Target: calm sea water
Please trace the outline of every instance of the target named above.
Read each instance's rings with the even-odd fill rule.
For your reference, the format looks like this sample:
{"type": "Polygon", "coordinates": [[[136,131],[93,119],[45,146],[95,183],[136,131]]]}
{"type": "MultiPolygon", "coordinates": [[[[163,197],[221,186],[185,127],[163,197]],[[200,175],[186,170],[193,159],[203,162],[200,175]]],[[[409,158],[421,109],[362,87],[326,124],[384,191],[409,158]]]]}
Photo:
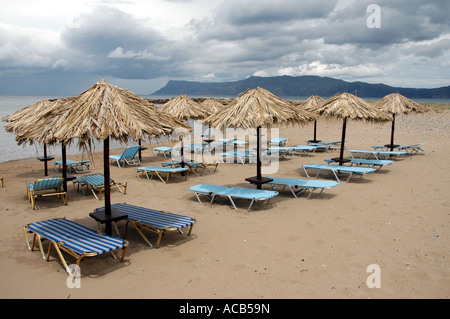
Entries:
{"type": "MultiPolygon", "coordinates": [[[[38,144],[31,145],[28,143],[18,146],[14,134],[6,132],[4,128],[5,122],[2,122],[2,127],[0,130],[0,162],[4,162],[14,160],[32,158],[43,156],[43,147],[38,144]]],[[[63,96],[0,96],[0,119],[32,104],[44,99],[51,99],[60,98],[63,96]]],[[[47,146],[47,154],[52,155],[58,159],[61,157],[61,150],[60,146],[47,146]]],[[[83,154],[76,145],[72,145],[66,149],[67,155],[78,154],[83,154]]],[[[431,99],[427,100],[419,99],[414,100],[418,102],[437,102],[450,103],[450,99],[431,99]]],[[[121,144],[116,141],[111,141],[110,150],[127,146],[128,144],[121,144]]],[[[94,145],[94,151],[102,151],[103,149],[102,143],[96,142],[94,145]]],[[[305,100],[309,97],[285,97],[286,99],[297,100],[305,100]]],[[[141,97],[154,99],[159,98],[171,98],[166,96],[143,96],[141,97]]],[[[151,143],[156,142],[155,140],[150,140],[147,142],[151,143]]],[[[136,143],[133,141],[129,141],[130,145],[136,143]]]]}

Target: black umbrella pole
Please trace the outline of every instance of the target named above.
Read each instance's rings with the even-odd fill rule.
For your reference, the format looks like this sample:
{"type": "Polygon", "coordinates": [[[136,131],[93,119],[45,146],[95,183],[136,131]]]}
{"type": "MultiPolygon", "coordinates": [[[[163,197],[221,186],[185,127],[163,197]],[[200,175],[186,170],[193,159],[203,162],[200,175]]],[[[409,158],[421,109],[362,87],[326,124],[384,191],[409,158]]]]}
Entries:
{"type": "Polygon", "coordinates": [[[62,171],[62,176],[64,180],[63,183],[63,187],[65,192],[67,192],[67,165],[66,152],[66,148],[64,144],[62,143],[61,142],[62,148],[62,171]]]}
{"type": "MultiPolygon", "coordinates": [[[[258,127],[257,130],[257,180],[260,181],[261,179],[261,168],[260,151],[261,151],[260,146],[261,142],[260,144],[261,127],[258,127]]],[[[257,185],[257,189],[261,189],[261,185],[259,182],[257,185]]]]}
{"type": "MultiPolygon", "coordinates": [[[[109,157],[109,137],[105,139],[104,140],[104,182],[105,188],[104,192],[105,200],[105,216],[111,216],[111,210],[110,187],[110,167],[109,162],[110,164],[109,157]]],[[[105,224],[105,230],[106,234],[111,235],[112,233],[112,226],[111,221],[106,221],[105,224]]]]}
{"type": "Polygon", "coordinates": [[[347,120],[346,116],[343,121],[342,135],[341,140],[341,145],[339,161],[339,165],[343,165],[343,159],[345,144],[344,146],[345,141],[346,127],[346,118],[347,120]]]}
{"type": "Polygon", "coordinates": [[[390,151],[393,151],[394,145],[394,139],[395,123],[395,113],[393,113],[393,118],[392,123],[391,134],[390,151]]]}

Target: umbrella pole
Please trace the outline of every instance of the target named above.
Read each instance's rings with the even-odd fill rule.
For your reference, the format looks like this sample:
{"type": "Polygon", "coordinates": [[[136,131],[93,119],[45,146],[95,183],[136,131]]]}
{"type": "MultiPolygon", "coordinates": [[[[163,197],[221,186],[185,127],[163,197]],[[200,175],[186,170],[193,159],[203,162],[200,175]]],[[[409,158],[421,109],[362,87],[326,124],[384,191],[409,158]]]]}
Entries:
{"type": "MultiPolygon", "coordinates": [[[[259,125],[257,128],[257,179],[258,181],[261,180],[261,162],[260,158],[261,144],[260,136],[261,134],[261,128],[259,125]]],[[[257,185],[257,189],[261,189],[261,184],[258,183],[257,185]]]]}
{"type": "Polygon", "coordinates": [[[61,153],[62,151],[62,176],[64,181],[63,182],[63,188],[66,193],[67,191],[67,169],[66,148],[64,144],[65,143],[61,143],[62,148],[61,153]]]}
{"type": "Polygon", "coordinates": [[[47,162],[46,158],[47,160],[47,145],[45,144],[43,145],[44,157],[44,166],[45,176],[48,176],[48,171],[47,162]]]}
{"type": "MultiPolygon", "coordinates": [[[[104,185],[105,187],[104,192],[105,212],[105,216],[110,218],[111,214],[111,210],[110,187],[110,167],[109,162],[110,164],[109,157],[109,137],[108,137],[104,139],[104,185]]],[[[112,224],[110,220],[105,221],[105,231],[107,235],[111,235],[112,233],[112,224]]]]}
{"type": "Polygon", "coordinates": [[[392,123],[391,134],[390,151],[393,151],[394,145],[394,139],[395,123],[395,113],[393,113],[393,118],[392,123]]]}
{"type": "Polygon", "coordinates": [[[340,154],[339,158],[333,158],[334,161],[339,163],[339,165],[343,165],[344,162],[348,162],[349,161],[348,159],[344,159],[343,157],[345,145],[344,146],[345,141],[346,127],[346,122],[347,118],[345,117],[343,120],[342,134],[341,141],[341,145],[340,154]]]}

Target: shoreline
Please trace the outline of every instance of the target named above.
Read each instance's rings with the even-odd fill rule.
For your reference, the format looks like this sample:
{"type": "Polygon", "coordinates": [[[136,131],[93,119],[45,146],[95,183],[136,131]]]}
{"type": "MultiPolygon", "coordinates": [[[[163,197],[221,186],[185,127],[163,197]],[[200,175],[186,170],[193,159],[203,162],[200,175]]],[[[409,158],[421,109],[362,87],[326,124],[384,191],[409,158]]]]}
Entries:
{"type": "MultiPolygon", "coordinates": [[[[437,112],[432,111],[424,114],[397,116],[395,141],[405,144],[426,142],[424,154],[410,155],[370,175],[352,179],[320,194],[313,194],[309,200],[304,193],[295,199],[290,192],[277,187],[279,195],[271,199],[268,206],[258,202],[248,213],[249,201],[237,200],[237,211],[232,208],[226,198],[218,198],[212,206],[207,202],[199,203],[188,187],[206,183],[231,186],[252,187],[244,179],[255,174],[256,164],[220,163],[216,172],[201,175],[189,174],[186,181],[174,176],[165,185],[157,179],[136,178],[136,166],[117,167],[111,163],[111,176],[115,181],[128,183],[127,194],[111,191],[111,203],[125,203],[189,216],[197,219],[191,236],[168,231],[162,238],[160,248],[150,248],[133,228],[129,228],[126,239],[130,244],[125,262],[121,263],[107,256],[89,258],[81,262],[81,289],[71,289],[66,286],[67,275],[55,255],[48,263],[42,259],[38,251],[31,252],[27,249],[22,229],[24,224],[56,217],[65,217],[96,230],[98,224],[87,214],[104,205],[90,194],[85,196],[70,184],[68,206],[54,198],[38,198],[39,209],[33,211],[26,195],[24,184],[43,177],[43,163],[33,158],[0,163],[0,176],[5,177],[5,186],[0,188],[0,197],[4,221],[0,226],[0,238],[4,244],[0,261],[3,267],[0,277],[2,284],[1,297],[9,299],[29,298],[60,299],[132,298],[205,299],[367,299],[428,299],[450,298],[450,246],[449,235],[450,223],[448,190],[450,186],[450,111],[437,112]],[[381,288],[369,288],[366,284],[368,266],[374,264],[381,268],[381,288]]],[[[350,121],[347,125],[347,149],[365,149],[388,142],[390,135],[390,124],[380,125],[350,121]]],[[[307,179],[302,168],[303,163],[324,163],[324,159],[335,156],[337,151],[304,154],[280,160],[276,176],[307,179]]],[[[280,136],[288,137],[288,145],[306,144],[313,134],[313,125],[280,127],[280,136]]],[[[318,138],[327,141],[340,140],[341,121],[323,120],[318,121],[318,138]]],[[[156,144],[145,144],[141,166],[159,165],[168,158],[153,155],[152,149],[156,144]]],[[[102,150],[93,153],[94,162],[90,173],[102,172],[102,150]]],[[[147,238],[155,245],[157,235],[146,231],[147,238]]],[[[49,176],[60,176],[49,162],[49,176]]],[[[319,175],[318,180],[334,179],[330,176],[319,175]]],[[[80,159],[81,154],[67,159],[80,159]]],[[[119,230],[123,232],[124,224],[119,224],[119,230]]]]}

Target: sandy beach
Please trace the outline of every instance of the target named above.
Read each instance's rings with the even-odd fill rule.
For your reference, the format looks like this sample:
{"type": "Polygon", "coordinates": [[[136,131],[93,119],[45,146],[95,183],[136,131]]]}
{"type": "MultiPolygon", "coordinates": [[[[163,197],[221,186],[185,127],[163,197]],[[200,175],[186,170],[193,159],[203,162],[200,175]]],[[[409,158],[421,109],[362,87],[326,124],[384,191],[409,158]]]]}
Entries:
{"type": "MultiPolygon", "coordinates": [[[[205,172],[201,177],[191,173],[185,181],[174,175],[166,185],[160,181],[136,177],[136,166],[119,167],[111,164],[111,178],[128,185],[127,194],[112,190],[111,203],[127,203],[193,217],[197,219],[191,236],[168,231],[163,237],[159,248],[150,248],[131,227],[126,238],[131,243],[124,263],[105,255],[86,259],[81,264],[81,288],[67,288],[68,276],[55,254],[49,263],[42,259],[38,250],[29,252],[21,226],[29,223],[56,217],[64,217],[94,229],[98,226],[88,214],[104,204],[89,194],[85,196],[69,183],[69,202],[65,207],[60,199],[52,197],[38,199],[39,209],[33,210],[26,196],[25,183],[44,177],[43,163],[35,159],[0,163],[0,174],[4,179],[4,187],[0,188],[1,219],[0,298],[56,298],[160,298],[179,299],[202,298],[262,299],[339,298],[365,299],[370,298],[450,298],[450,197],[450,111],[437,112],[431,111],[425,114],[397,115],[395,142],[404,145],[426,142],[424,153],[402,157],[374,174],[350,180],[320,194],[313,194],[309,200],[305,193],[295,199],[288,190],[277,188],[279,195],[271,199],[267,208],[261,203],[255,204],[251,211],[247,211],[248,200],[237,200],[238,209],[234,210],[226,199],[218,199],[215,204],[199,203],[188,187],[204,183],[234,186],[252,187],[244,178],[256,175],[256,164],[223,163],[214,173],[205,172]],[[369,288],[366,281],[370,274],[367,270],[369,265],[378,265],[380,270],[380,288],[369,288]]],[[[371,149],[372,145],[387,144],[390,138],[390,123],[380,125],[361,122],[347,122],[347,149],[371,149]]],[[[280,159],[277,177],[307,178],[301,164],[324,163],[324,159],[337,156],[337,151],[311,153],[280,159]]],[[[280,127],[280,135],[288,138],[288,145],[304,144],[313,137],[313,125],[280,127]]],[[[318,138],[327,141],[340,140],[342,122],[322,119],[318,121],[318,138]]],[[[163,156],[154,156],[152,149],[158,145],[146,145],[141,166],[158,165],[165,160],[163,156]]],[[[103,173],[102,152],[94,154],[90,172],[103,173]]],[[[49,162],[49,176],[60,176],[49,162]]],[[[145,232],[154,244],[157,237],[154,233],[145,232]]],[[[333,179],[333,176],[321,175],[317,179],[333,179]]],[[[81,160],[81,155],[69,159],[81,160]]],[[[121,150],[116,150],[110,154],[119,154],[121,150]]],[[[123,231],[124,222],[118,228],[123,231]]]]}

